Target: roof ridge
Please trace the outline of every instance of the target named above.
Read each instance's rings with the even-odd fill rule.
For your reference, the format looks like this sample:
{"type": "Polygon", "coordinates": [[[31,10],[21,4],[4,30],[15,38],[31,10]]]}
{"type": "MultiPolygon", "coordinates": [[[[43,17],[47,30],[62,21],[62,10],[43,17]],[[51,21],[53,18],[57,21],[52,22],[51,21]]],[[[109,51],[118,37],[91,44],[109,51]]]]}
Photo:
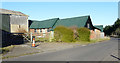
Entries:
{"type": "Polygon", "coordinates": [[[86,17],[90,17],[90,15],[85,15],[87,16],[79,16],[75,17],[65,18],[59,20],[67,19],[78,18],[86,17]]]}
{"type": "Polygon", "coordinates": [[[0,8],[1,13],[0,11],[0,13],[7,14],[11,14],[18,15],[29,16],[19,11],[17,11],[5,9],[0,8]]]}
{"type": "Polygon", "coordinates": [[[40,21],[36,20],[32,20],[30,21],[35,21],[42,22],[51,20],[56,19],[60,19],[58,18],[51,18],[51,19],[39,20],[40,21]]]}
{"type": "Polygon", "coordinates": [[[51,18],[49,19],[41,20],[39,21],[44,21],[56,19],[60,19],[58,18],[51,18]]]}

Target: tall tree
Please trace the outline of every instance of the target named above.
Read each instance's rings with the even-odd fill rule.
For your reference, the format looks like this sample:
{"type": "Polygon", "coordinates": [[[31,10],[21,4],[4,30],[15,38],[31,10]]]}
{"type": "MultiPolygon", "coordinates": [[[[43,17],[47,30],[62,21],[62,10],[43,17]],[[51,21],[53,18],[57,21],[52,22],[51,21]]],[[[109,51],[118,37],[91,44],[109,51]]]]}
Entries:
{"type": "Polygon", "coordinates": [[[116,35],[120,35],[120,19],[118,18],[113,25],[105,26],[104,30],[102,31],[104,31],[106,35],[111,35],[112,34],[116,35]]]}
{"type": "Polygon", "coordinates": [[[105,27],[103,31],[105,32],[105,35],[111,35],[113,31],[113,27],[109,25],[105,27]]]}

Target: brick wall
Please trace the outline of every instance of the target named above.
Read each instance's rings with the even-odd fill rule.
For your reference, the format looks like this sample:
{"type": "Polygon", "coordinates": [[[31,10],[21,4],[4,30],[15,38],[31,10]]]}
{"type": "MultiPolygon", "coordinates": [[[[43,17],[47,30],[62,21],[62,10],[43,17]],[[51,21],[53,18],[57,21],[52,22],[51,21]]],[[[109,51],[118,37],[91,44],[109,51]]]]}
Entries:
{"type": "Polygon", "coordinates": [[[94,30],[90,30],[91,35],[90,33],[90,39],[96,39],[101,38],[101,34],[102,32],[100,30],[96,29],[94,30]]]}
{"type": "Polygon", "coordinates": [[[42,29],[41,28],[42,32],[40,32],[40,29],[36,29],[36,31],[35,33],[35,29],[30,29],[30,33],[31,31],[33,34],[33,36],[45,36],[43,35],[47,36],[50,32],[47,31],[47,27],[46,29],[42,29]]]}

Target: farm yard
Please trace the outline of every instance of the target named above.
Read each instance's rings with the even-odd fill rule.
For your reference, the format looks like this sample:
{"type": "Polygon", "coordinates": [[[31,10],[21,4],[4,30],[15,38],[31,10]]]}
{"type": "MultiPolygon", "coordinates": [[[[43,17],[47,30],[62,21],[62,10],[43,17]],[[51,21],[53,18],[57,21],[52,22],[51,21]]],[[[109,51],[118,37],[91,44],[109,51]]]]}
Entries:
{"type": "Polygon", "coordinates": [[[40,53],[45,52],[60,50],[64,49],[71,48],[79,46],[82,46],[90,44],[94,44],[94,43],[103,41],[111,39],[108,37],[104,36],[103,27],[103,25],[99,25],[98,28],[96,24],[96,26],[93,26],[90,15],[86,16],[82,16],[69,18],[62,19],[58,18],[48,19],[42,21],[34,20],[28,20],[28,15],[24,14],[21,12],[9,10],[4,9],[0,9],[0,10],[4,11],[2,13],[1,11],[2,21],[4,21],[2,25],[3,26],[1,30],[2,32],[2,47],[0,50],[2,51],[1,55],[4,56],[1,58],[5,59],[9,58],[22,56],[27,55],[40,53]]]}

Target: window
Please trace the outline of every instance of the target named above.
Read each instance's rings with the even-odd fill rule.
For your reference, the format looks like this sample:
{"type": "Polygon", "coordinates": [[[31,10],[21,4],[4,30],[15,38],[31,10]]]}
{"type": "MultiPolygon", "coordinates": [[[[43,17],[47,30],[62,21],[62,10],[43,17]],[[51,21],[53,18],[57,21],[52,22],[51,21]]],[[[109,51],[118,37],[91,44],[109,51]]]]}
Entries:
{"type": "Polygon", "coordinates": [[[19,27],[20,29],[20,24],[19,27]]]}
{"type": "Polygon", "coordinates": [[[42,32],[45,33],[45,29],[42,29],[42,32]]]}
{"type": "Polygon", "coordinates": [[[89,22],[87,25],[88,28],[90,28],[89,22]]]}
{"type": "Polygon", "coordinates": [[[38,29],[34,29],[34,32],[38,31],[36,30],[38,29]]]}
{"type": "Polygon", "coordinates": [[[49,32],[50,31],[48,27],[47,32],[49,32]]]}
{"type": "Polygon", "coordinates": [[[40,29],[40,32],[42,32],[42,29],[40,29]]]}

